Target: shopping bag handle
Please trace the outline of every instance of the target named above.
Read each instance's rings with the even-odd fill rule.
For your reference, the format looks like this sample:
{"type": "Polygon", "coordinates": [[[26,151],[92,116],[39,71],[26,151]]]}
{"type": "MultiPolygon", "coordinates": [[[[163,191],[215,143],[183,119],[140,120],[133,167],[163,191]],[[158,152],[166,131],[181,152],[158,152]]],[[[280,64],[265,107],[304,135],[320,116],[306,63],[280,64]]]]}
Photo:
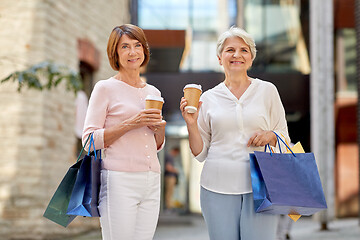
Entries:
{"type": "Polygon", "coordinates": [[[268,151],[267,150],[268,147],[269,149],[270,155],[272,155],[272,150],[269,144],[266,144],[265,147],[264,152],[268,151]]]}
{"type": "Polygon", "coordinates": [[[89,134],[91,135],[90,140],[90,142],[87,155],[89,156],[91,151],[91,148],[92,146],[94,151],[95,157],[96,160],[96,153],[95,146],[94,142],[93,133],[89,134]]]}
{"type": "MultiPolygon", "coordinates": [[[[281,138],[279,136],[275,131],[272,132],[276,135],[277,139],[280,152],[281,153],[282,153],[280,143],[279,139],[280,140],[283,142],[283,143],[294,156],[296,157],[295,153],[294,153],[285,141],[281,138]]],[[[270,149],[270,146],[269,147],[270,149]]]]}
{"type": "MultiPolygon", "coordinates": [[[[97,149],[96,151],[94,142],[93,133],[91,133],[91,134],[90,142],[88,152],[87,156],[88,155],[90,155],[91,149],[92,146],[93,148],[94,154],[95,158],[94,158],[96,162],[97,156],[97,149]]],[[[101,160],[101,150],[99,150],[99,155],[101,160]]]]}
{"type": "Polygon", "coordinates": [[[84,151],[85,146],[87,145],[88,141],[90,138],[92,134],[90,134],[87,139],[84,146],[83,146],[81,151],[78,156],[77,161],[78,162],[81,156],[83,151],[84,151]]]}
{"type": "MultiPolygon", "coordinates": [[[[95,160],[97,159],[97,155],[96,153],[94,141],[93,137],[93,133],[90,133],[86,141],[79,154],[76,162],[78,162],[79,161],[82,154],[90,138],[90,140],[88,152],[87,156],[88,155],[90,154],[91,146],[93,146],[95,156],[95,160]]],[[[101,160],[101,149],[100,151],[100,154],[99,155],[101,160]]]]}

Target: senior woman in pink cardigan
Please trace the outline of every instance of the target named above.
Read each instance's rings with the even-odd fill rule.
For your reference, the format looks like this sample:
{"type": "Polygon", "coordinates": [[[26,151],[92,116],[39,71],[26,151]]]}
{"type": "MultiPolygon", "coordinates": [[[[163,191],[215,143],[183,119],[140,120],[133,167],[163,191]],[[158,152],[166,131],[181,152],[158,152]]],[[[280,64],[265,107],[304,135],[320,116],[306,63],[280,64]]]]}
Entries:
{"type": "Polygon", "coordinates": [[[108,40],[107,52],[111,67],[117,71],[116,75],[108,79],[97,82],[90,98],[82,139],[84,143],[88,136],[93,133],[96,149],[104,149],[103,165],[101,172],[101,186],[99,200],[100,219],[102,231],[102,239],[107,240],[119,239],[126,240],[152,240],[158,220],[160,201],[160,166],[157,154],[164,144],[166,122],[162,120],[161,110],[152,109],[145,110],[145,99],[147,95],[161,96],[160,91],[154,87],[140,80],[140,68],[148,63],[150,54],[147,41],[142,29],[129,23],[114,28],[108,40]]]}

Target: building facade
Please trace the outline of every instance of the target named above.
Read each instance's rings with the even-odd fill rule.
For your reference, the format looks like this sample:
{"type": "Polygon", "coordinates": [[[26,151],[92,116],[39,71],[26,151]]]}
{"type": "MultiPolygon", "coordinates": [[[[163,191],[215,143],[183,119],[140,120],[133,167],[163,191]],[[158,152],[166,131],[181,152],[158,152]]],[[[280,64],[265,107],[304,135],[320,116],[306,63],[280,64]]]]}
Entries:
{"type": "MultiPolygon", "coordinates": [[[[66,230],[42,216],[50,199],[67,170],[76,160],[76,137],[74,129],[75,121],[75,94],[66,90],[65,83],[52,90],[30,90],[24,87],[21,92],[17,92],[17,84],[12,82],[0,84],[0,151],[4,155],[0,160],[0,239],[40,239],[77,233],[99,226],[98,219],[77,218],[66,230]]],[[[90,0],[86,1],[56,0],[0,0],[0,80],[15,71],[20,71],[40,62],[49,61],[66,66],[74,71],[82,73],[86,88],[91,88],[95,81],[113,76],[114,72],[109,65],[106,53],[107,40],[114,26],[130,22],[130,0],[108,0],[104,1],[90,0]]]]}

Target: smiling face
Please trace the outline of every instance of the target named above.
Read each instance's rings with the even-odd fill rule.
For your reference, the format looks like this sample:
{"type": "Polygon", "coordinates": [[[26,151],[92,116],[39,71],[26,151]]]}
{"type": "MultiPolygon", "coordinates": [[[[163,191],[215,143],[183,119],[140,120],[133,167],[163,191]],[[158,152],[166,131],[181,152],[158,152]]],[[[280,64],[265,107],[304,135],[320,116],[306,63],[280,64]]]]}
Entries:
{"type": "Polygon", "coordinates": [[[225,72],[240,71],[247,71],[252,65],[252,57],[251,53],[250,48],[241,37],[230,37],[225,40],[224,45],[223,51],[222,51],[220,56],[218,56],[219,62],[224,68],[225,72]]]}
{"type": "Polygon", "coordinates": [[[119,42],[117,50],[119,58],[119,62],[120,68],[129,69],[139,69],[145,58],[143,46],[138,40],[134,39],[132,39],[125,34],[121,37],[121,38],[119,42]]]}

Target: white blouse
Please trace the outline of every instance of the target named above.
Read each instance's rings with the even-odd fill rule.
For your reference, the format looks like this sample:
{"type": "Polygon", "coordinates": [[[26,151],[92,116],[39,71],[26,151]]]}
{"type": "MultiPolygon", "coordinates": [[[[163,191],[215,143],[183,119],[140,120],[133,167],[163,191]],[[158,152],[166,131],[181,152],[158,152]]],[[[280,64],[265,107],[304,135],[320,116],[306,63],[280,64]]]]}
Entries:
{"type": "MultiPolygon", "coordinates": [[[[280,97],[276,88],[272,83],[253,78],[251,84],[239,99],[236,98],[223,82],[211,89],[203,93],[200,100],[203,102],[199,112],[198,123],[199,129],[203,142],[203,148],[201,153],[196,156],[196,159],[201,162],[205,161],[201,175],[201,186],[211,191],[224,194],[242,194],[252,192],[250,172],[249,153],[256,151],[264,151],[264,147],[247,147],[247,143],[252,135],[259,130],[271,130],[276,132],[279,136],[283,135],[290,144],[284,109],[280,97]]],[[[283,151],[286,149],[281,145],[283,151]]]]}

